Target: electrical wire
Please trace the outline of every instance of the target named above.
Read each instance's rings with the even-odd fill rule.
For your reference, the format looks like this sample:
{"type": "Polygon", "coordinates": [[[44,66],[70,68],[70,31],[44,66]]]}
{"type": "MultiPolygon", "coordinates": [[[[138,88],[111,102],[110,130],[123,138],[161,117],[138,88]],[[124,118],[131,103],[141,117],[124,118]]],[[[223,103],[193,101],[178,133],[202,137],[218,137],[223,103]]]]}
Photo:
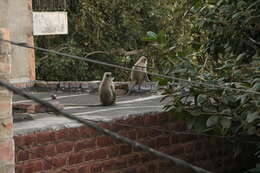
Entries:
{"type": "Polygon", "coordinates": [[[132,146],[136,148],[139,148],[156,156],[162,159],[168,160],[169,161],[174,165],[180,165],[182,166],[190,169],[197,173],[213,173],[204,169],[191,164],[185,161],[169,155],[156,150],[149,147],[133,140],[129,139],[109,130],[99,126],[95,123],[75,116],[60,109],[50,103],[36,97],[30,94],[25,93],[25,92],[20,89],[15,87],[10,84],[0,80],[0,86],[1,86],[16,94],[28,99],[30,99],[48,108],[53,111],[56,115],[61,115],[69,119],[74,120],[87,126],[97,131],[113,138],[119,140],[132,146]]]}
{"type": "MultiPolygon", "coordinates": [[[[10,44],[26,48],[28,48],[41,51],[50,53],[66,57],[74,59],[81,60],[93,63],[120,69],[128,71],[132,71],[134,69],[126,67],[105,62],[91,59],[69,54],[43,48],[35,46],[30,46],[26,43],[22,43],[14,42],[13,41],[0,39],[0,41],[10,43],[10,44]]],[[[195,81],[179,78],[167,75],[155,73],[153,72],[147,72],[147,74],[154,76],[183,82],[188,83],[195,85],[203,85],[208,87],[224,89],[225,90],[229,90],[241,92],[257,94],[258,95],[260,95],[260,92],[255,91],[253,90],[249,90],[234,88],[227,87],[218,85],[195,81]]],[[[144,72],[143,71],[135,69],[134,70],[135,71],[140,72],[144,72]]]]}

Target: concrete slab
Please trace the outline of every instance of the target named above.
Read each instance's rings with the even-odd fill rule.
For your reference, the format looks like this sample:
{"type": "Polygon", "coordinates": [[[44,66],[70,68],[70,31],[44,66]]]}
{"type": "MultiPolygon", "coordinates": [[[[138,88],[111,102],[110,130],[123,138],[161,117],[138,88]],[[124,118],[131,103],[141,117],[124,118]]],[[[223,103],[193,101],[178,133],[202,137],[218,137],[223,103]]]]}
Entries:
{"type": "MultiPolygon", "coordinates": [[[[118,96],[116,105],[110,106],[100,106],[92,107],[84,106],[84,104],[99,104],[99,99],[97,94],[82,93],[71,93],[55,91],[48,92],[30,92],[34,95],[45,100],[50,100],[50,96],[53,94],[57,94],[57,98],[61,104],[64,104],[64,110],[76,116],[87,119],[106,121],[109,121],[117,119],[124,119],[132,115],[141,115],[147,113],[151,114],[151,112],[162,112],[163,104],[159,101],[163,96],[159,94],[150,95],[146,95],[118,96]]],[[[34,120],[28,121],[16,122],[14,125],[14,131],[15,135],[17,135],[50,129],[59,129],[69,127],[80,126],[80,124],[66,118],[60,116],[56,116],[52,113],[39,113],[31,116],[35,119],[34,120]]],[[[27,100],[15,95],[13,101],[15,103],[23,103],[30,102],[30,100],[27,100]]]]}

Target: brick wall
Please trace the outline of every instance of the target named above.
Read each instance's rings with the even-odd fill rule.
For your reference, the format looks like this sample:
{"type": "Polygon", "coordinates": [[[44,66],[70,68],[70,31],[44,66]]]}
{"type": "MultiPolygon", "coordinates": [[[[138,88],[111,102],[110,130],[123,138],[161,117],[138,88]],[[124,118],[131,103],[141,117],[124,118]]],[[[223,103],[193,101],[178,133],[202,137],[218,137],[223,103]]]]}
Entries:
{"type": "MultiPolygon", "coordinates": [[[[180,166],[176,166],[172,165],[167,161],[158,158],[152,155],[106,136],[102,135],[91,129],[84,126],[73,128],[67,128],[54,131],[47,131],[37,132],[20,136],[15,136],[16,152],[16,173],[29,173],[33,172],[56,173],[66,173],[65,168],[72,173],[94,173],[98,172],[115,173],[189,173],[190,171],[180,166]]],[[[144,128],[135,128],[123,127],[117,124],[112,124],[100,123],[100,125],[129,138],[143,143],[151,147],[185,160],[196,165],[215,172],[223,173],[240,172],[246,165],[245,159],[247,159],[243,154],[243,161],[240,157],[234,158],[231,149],[232,145],[222,139],[217,139],[213,140],[205,137],[194,135],[184,135],[160,132],[152,129],[144,128]]],[[[186,128],[183,122],[175,120],[167,113],[156,113],[151,115],[139,116],[133,116],[123,120],[117,120],[116,122],[124,123],[139,126],[147,126],[170,130],[180,131],[184,131],[186,128]]]]}
{"type": "MultiPolygon", "coordinates": [[[[0,88],[0,173],[13,173],[14,171],[14,149],[13,132],[12,111],[12,93],[7,90],[1,87],[0,88]]],[[[0,80],[4,81],[9,82],[11,70],[10,46],[8,43],[6,43],[0,42],[0,80]]],[[[9,30],[0,28],[0,39],[9,39],[9,30]]]]}

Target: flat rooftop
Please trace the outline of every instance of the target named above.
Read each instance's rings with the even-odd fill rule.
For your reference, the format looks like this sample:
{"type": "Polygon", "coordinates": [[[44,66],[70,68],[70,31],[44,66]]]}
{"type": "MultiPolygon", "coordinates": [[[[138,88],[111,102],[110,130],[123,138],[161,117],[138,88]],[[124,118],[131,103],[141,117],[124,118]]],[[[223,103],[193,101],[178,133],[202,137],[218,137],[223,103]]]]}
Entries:
{"type": "MultiPolygon", "coordinates": [[[[119,119],[124,119],[129,117],[129,115],[141,115],[146,113],[157,112],[162,112],[163,105],[160,101],[163,95],[157,94],[138,94],[127,96],[117,96],[117,100],[115,105],[111,106],[94,106],[89,107],[84,105],[96,105],[100,104],[99,99],[97,94],[92,94],[85,92],[66,92],[56,91],[34,92],[28,92],[42,99],[46,100],[50,100],[52,94],[56,95],[59,102],[64,105],[64,110],[74,115],[84,119],[88,119],[102,121],[109,121],[119,119]]],[[[65,118],[61,116],[57,116],[50,112],[32,114],[33,120],[18,122],[14,122],[14,131],[15,135],[20,135],[40,131],[51,129],[52,130],[56,130],[68,127],[75,127],[80,126],[80,124],[72,120],[65,118]]],[[[27,103],[32,102],[14,94],[13,103],[27,103]]]]}

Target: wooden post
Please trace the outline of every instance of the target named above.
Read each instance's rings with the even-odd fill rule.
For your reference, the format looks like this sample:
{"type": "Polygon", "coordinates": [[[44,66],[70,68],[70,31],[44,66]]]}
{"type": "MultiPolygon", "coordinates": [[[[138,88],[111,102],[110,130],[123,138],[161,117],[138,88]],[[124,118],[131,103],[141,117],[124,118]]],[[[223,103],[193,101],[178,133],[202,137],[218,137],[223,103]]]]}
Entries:
{"type": "MultiPolygon", "coordinates": [[[[13,130],[12,108],[12,93],[4,88],[0,87],[0,173],[14,173],[15,171],[14,149],[13,130]]],[[[6,81],[9,82],[11,73],[11,65],[10,48],[10,44],[5,42],[0,42],[0,80],[6,81]]],[[[10,39],[9,34],[9,30],[0,28],[0,39],[4,39],[8,40],[10,39]]]]}

